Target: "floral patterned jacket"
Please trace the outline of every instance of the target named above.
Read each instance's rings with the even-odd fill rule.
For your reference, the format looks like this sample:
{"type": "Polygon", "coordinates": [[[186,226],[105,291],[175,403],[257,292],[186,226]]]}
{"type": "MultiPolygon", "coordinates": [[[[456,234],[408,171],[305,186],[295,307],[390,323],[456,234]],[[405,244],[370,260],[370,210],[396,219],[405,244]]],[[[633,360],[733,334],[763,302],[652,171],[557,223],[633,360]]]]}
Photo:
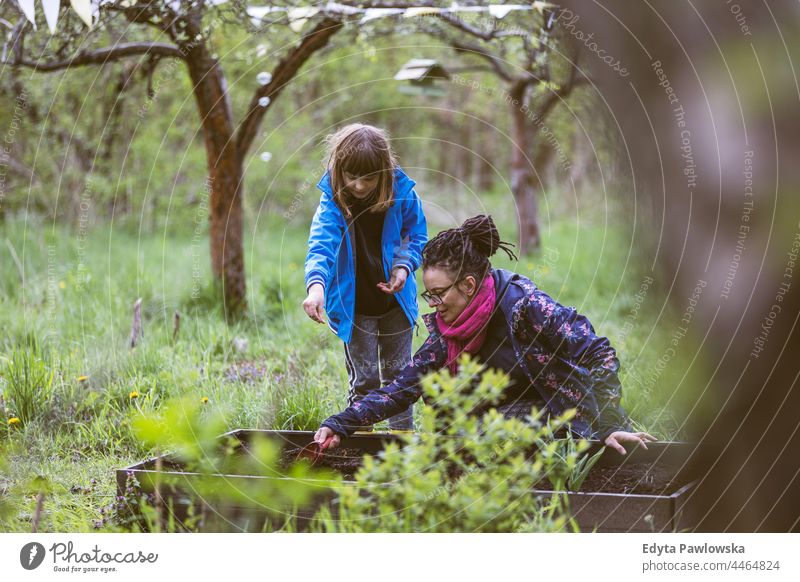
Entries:
{"type": "MultiPolygon", "coordinates": [[[[571,431],[581,437],[603,440],[611,433],[620,430],[630,430],[629,420],[620,405],[621,387],[618,377],[619,363],[614,349],[607,338],[597,336],[589,320],[574,309],[559,304],[524,276],[503,269],[492,269],[497,291],[497,308],[503,312],[508,326],[508,333],[517,359],[529,380],[545,401],[551,414],[558,415],[573,407],[577,413],[571,424],[571,431]]],[[[342,436],[350,435],[362,426],[368,426],[401,412],[421,396],[420,378],[447,365],[447,346],[432,313],[423,316],[430,335],[406,366],[390,385],[374,391],[342,412],[326,419],[322,424],[342,436]]]]}

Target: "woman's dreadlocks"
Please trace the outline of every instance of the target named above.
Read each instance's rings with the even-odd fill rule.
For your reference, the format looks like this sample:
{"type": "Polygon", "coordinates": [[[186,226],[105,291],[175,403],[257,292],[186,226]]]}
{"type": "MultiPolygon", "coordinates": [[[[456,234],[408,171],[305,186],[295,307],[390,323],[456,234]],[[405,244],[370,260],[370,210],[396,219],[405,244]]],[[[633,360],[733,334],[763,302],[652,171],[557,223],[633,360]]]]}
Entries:
{"type": "Polygon", "coordinates": [[[490,267],[489,257],[501,249],[512,259],[517,260],[517,257],[511,249],[514,245],[500,240],[500,236],[492,218],[488,215],[480,215],[466,220],[460,227],[441,232],[428,242],[423,250],[423,268],[432,267],[444,268],[455,274],[456,280],[472,275],[480,282],[490,267]]]}

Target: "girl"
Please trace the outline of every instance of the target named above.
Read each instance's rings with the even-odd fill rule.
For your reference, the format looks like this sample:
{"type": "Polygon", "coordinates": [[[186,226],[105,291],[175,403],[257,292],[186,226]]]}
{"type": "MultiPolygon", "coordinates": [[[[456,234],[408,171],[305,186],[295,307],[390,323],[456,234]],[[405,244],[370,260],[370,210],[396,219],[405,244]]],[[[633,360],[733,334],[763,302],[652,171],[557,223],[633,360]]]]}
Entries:
{"type": "Polygon", "coordinates": [[[349,435],[361,425],[368,425],[404,409],[421,395],[419,380],[423,375],[446,366],[455,375],[458,356],[464,352],[476,355],[487,367],[500,369],[510,374],[511,382],[497,407],[505,416],[526,417],[534,407],[558,416],[571,407],[578,411],[571,425],[571,431],[584,438],[597,438],[622,454],[626,453],[623,443],[644,444],[655,439],[646,433],[631,433],[629,420],[619,404],[621,389],[617,374],[619,366],[615,351],[606,338],[597,336],[589,320],[572,309],[556,302],[523,276],[509,271],[491,268],[489,259],[499,248],[515,259],[508,243],[502,242],[490,216],[478,216],[466,221],[461,227],[442,232],[427,244],[423,253],[423,280],[427,291],[421,295],[436,312],[422,316],[431,334],[411,362],[392,383],[323,422],[314,439],[322,448],[337,447],[341,437],[349,435]]]}
{"type": "MultiPolygon", "coordinates": [[[[327,171],[318,184],[322,195],[311,225],[305,269],[305,281],[308,295],[303,304],[304,311],[314,322],[327,323],[344,343],[346,365],[349,379],[348,405],[352,406],[374,391],[389,384],[411,359],[412,330],[418,316],[415,273],[421,261],[421,251],[427,241],[427,227],[420,199],[414,189],[415,183],[398,166],[387,135],[383,130],[368,125],[352,124],[341,129],[327,139],[329,152],[327,171]]],[[[392,429],[413,429],[412,406],[410,402],[394,411],[389,423],[392,429]]]]}

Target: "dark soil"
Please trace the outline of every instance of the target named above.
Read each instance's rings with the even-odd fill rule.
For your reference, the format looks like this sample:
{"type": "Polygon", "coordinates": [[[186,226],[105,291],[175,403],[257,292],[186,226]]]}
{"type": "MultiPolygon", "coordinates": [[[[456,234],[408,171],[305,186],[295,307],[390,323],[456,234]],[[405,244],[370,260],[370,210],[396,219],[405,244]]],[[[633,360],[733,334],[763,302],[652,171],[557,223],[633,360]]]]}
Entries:
{"type": "MultiPolygon", "coordinates": [[[[579,489],[583,492],[621,493],[628,494],[669,495],[679,488],[682,483],[676,483],[674,470],[664,465],[652,463],[634,463],[625,465],[604,467],[595,466],[579,489]]],[[[545,481],[539,484],[538,489],[552,490],[550,483],[545,481]]]]}
{"type": "MultiPolygon", "coordinates": [[[[342,474],[345,480],[353,480],[356,472],[360,469],[363,464],[364,451],[354,448],[346,448],[340,447],[325,453],[314,466],[316,468],[328,468],[336,471],[342,474]]],[[[298,453],[302,450],[299,448],[286,448],[282,454],[282,464],[287,468],[297,461],[298,453]]]]}
{"type": "Polygon", "coordinates": [[[636,463],[628,465],[613,467],[597,467],[590,474],[583,486],[584,490],[603,492],[628,493],[660,495],[670,495],[682,485],[675,482],[675,469],[657,463],[636,463]]]}
{"type": "MultiPolygon", "coordinates": [[[[590,492],[661,495],[669,495],[679,488],[682,483],[675,482],[675,471],[667,466],[651,463],[635,463],[630,465],[603,467],[594,467],[582,485],[579,491],[590,492]]],[[[355,474],[362,465],[364,452],[358,449],[348,448],[338,448],[324,455],[315,466],[329,468],[341,473],[346,480],[352,480],[355,474]]],[[[288,466],[295,462],[300,449],[294,448],[284,451],[282,458],[284,465],[288,466]]],[[[538,489],[552,490],[551,484],[545,480],[537,486],[538,489]]]]}
{"type": "MultiPolygon", "coordinates": [[[[676,480],[675,471],[668,466],[656,463],[633,463],[620,466],[594,466],[579,491],[586,492],[659,495],[670,495],[685,483],[676,480]]],[[[340,447],[323,454],[319,461],[315,464],[315,468],[328,468],[340,473],[345,480],[354,480],[354,476],[363,464],[364,451],[360,449],[340,447]]],[[[298,462],[297,458],[300,448],[290,447],[283,450],[281,457],[281,464],[285,469],[298,462]]],[[[162,466],[162,471],[182,471],[186,469],[180,465],[165,459],[162,466]]],[[[535,488],[543,490],[553,490],[550,482],[544,479],[535,488]]]]}

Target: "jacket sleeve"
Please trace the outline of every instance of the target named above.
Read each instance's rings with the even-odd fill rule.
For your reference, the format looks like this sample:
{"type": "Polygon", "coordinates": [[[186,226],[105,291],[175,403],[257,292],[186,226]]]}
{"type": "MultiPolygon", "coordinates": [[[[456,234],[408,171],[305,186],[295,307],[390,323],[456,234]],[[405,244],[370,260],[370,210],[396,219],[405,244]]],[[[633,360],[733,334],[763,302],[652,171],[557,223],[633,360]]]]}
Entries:
{"type": "Polygon", "coordinates": [[[321,283],[324,287],[328,284],[335,260],[337,250],[342,241],[343,233],[343,228],[333,212],[333,198],[326,192],[322,196],[312,221],[308,243],[308,250],[305,265],[305,277],[306,291],[313,283],[321,283]]]}
{"type": "Polygon", "coordinates": [[[430,335],[413,357],[411,361],[398,375],[393,382],[384,388],[372,391],[362,399],[340,413],[327,418],[321,425],[329,428],[341,436],[349,436],[360,427],[369,426],[400,413],[420,398],[422,391],[420,380],[427,374],[444,367],[446,358],[446,348],[440,335],[430,335]]]}
{"type": "Polygon", "coordinates": [[[525,299],[525,320],[534,333],[545,339],[555,353],[563,354],[575,365],[585,370],[587,377],[584,388],[592,394],[582,394],[579,407],[587,415],[602,442],[612,432],[620,430],[630,430],[630,421],[620,405],[622,387],[618,378],[619,362],[614,349],[606,337],[597,336],[589,320],[573,308],[561,305],[543,292],[537,289],[525,299]]]}
{"type": "Polygon", "coordinates": [[[392,265],[393,269],[398,266],[405,267],[411,276],[419,267],[422,259],[422,250],[428,240],[426,219],[423,210],[422,203],[416,191],[412,189],[409,194],[409,198],[402,201],[403,206],[401,235],[402,241],[400,246],[395,250],[392,265]]]}

